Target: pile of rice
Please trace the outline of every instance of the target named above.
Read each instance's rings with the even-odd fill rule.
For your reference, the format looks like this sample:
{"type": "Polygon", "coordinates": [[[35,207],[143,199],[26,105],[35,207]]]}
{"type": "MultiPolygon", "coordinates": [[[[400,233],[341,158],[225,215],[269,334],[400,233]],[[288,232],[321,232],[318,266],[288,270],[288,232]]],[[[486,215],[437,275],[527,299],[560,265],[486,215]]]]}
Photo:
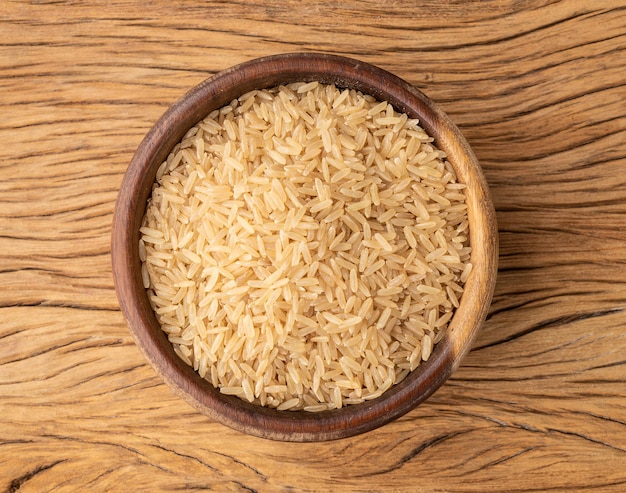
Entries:
{"type": "Polygon", "coordinates": [[[454,170],[416,121],[396,112],[392,106],[356,91],[310,81],[248,93],[215,111],[191,129],[159,168],[142,226],[139,246],[144,284],[159,321],[179,357],[222,392],[280,410],[321,411],[376,398],[425,361],[445,332],[471,269],[464,185],[457,182],[454,170]]]}

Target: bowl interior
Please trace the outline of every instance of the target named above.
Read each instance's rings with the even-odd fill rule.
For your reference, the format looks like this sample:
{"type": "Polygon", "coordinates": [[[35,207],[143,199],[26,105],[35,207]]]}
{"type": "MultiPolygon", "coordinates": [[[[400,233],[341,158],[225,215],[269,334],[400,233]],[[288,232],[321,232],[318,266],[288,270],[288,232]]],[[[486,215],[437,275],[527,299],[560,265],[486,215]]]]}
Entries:
{"type": "Polygon", "coordinates": [[[271,439],[294,441],[315,441],[341,438],[371,430],[401,416],[422,402],[441,386],[456,368],[468,350],[487,313],[495,283],[497,264],[497,232],[494,212],[485,180],[475,157],[459,130],[431,100],[403,80],[381,69],[357,60],[329,55],[307,53],[280,55],[253,60],[222,72],[195,87],[169,109],[148,133],[137,150],[125,175],[117,200],[112,233],[112,256],[114,279],[120,305],[136,342],[155,370],[176,393],[209,417],[243,432],[271,439]],[[430,358],[408,376],[377,399],[337,410],[312,413],[301,411],[280,411],[250,404],[236,397],[223,395],[177,356],[155,317],[141,279],[138,245],[139,229],[159,165],[189,129],[213,110],[221,107],[248,91],[292,82],[314,80],[346,88],[356,89],[390,103],[398,110],[420,120],[420,124],[435,140],[435,144],[446,153],[460,181],[466,184],[473,270],[465,285],[465,292],[443,339],[436,345],[430,358]]]}

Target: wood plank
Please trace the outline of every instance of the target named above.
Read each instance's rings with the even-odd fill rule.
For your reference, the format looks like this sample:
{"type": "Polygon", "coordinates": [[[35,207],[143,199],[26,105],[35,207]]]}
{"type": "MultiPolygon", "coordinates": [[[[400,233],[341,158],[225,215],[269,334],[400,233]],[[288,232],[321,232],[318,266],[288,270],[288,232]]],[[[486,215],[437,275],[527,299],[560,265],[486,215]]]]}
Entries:
{"type": "Polygon", "coordinates": [[[501,1],[277,1],[142,2],[117,0],[101,4],[60,2],[4,2],[0,4],[0,400],[0,491],[164,491],[391,491],[520,492],[623,491],[626,486],[626,180],[623,170],[626,163],[626,11],[623,0],[501,1]],[[319,444],[278,443],[239,434],[204,417],[174,395],[148,365],[130,336],[116,300],[110,266],[110,230],[118,187],[135,148],[158,117],[187,90],[218,71],[254,57],[289,51],[322,51],[352,56],[378,65],[405,78],[440,103],[465,134],[483,166],[496,206],[500,232],[500,272],[489,318],[462,367],[429,401],[396,422],[362,436],[319,444]]]}

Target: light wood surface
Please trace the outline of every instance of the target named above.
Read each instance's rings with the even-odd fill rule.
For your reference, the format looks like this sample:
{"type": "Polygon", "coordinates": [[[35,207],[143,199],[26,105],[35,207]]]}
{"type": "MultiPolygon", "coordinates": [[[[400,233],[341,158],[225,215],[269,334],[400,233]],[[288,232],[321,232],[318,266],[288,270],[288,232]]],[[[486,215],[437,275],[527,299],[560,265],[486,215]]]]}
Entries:
{"type": "Polygon", "coordinates": [[[626,13],[624,0],[583,1],[273,1],[263,2],[11,2],[0,4],[0,491],[459,491],[625,491],[626,485],[626,13]],[[482,163],[494,199],[500,230],[500,273],[490,314],[473,348],[455,375],[424,404],[396,422],[362,436],[320,444],[281,443],[247,436],[206,419],[177,397],[161,382],[132,341],[115,296],[110,265],[110,232],[113,208],[124,171],[143,135],[173,101],[211,74],[247,59],[281,52],[314,50],[342,54],[374,63],[408,80],[436,101],[461,128],[482,163]]]}

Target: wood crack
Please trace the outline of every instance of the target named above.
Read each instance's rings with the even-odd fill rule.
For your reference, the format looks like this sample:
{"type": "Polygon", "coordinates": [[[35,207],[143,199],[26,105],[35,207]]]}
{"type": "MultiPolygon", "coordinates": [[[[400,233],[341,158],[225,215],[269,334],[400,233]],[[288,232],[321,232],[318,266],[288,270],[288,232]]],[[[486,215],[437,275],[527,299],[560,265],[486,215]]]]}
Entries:
{"type": "Polygon", "coordinates": [[[442,434],[425,441],[405,455],[399,460],[390,466],[384,469],[375,471],[361,475],[356,476],[358,477],[368,477],[386,474],[401,468],[406,464],[410,462],[425,451],[429,449],[437,446],[442,443],[475,430],[463,430],[457,432],[442,434]]]}
{"type": "Polygon", "coordinates": [[[502,339],[473,348],[473,352],[507,343],[538,331],[550,328],[561,327],[573,323],[609,315],[623,311],[623,308],[612,308],[614,309],[602,310],[557,317],[540,322],[525,329],[510,335],[502,339]]]}
{"type": "Polygon", "coordinates": [[[23,485],[37,475],[49,470],[55,466],[61,463],[66,462],[66,458],[62,460],[58,460],[49,464],[39,466],[23,475],[12,480],[8,487],[5,491],[8,493],[15,493],[20,490],[23,485]]]}

